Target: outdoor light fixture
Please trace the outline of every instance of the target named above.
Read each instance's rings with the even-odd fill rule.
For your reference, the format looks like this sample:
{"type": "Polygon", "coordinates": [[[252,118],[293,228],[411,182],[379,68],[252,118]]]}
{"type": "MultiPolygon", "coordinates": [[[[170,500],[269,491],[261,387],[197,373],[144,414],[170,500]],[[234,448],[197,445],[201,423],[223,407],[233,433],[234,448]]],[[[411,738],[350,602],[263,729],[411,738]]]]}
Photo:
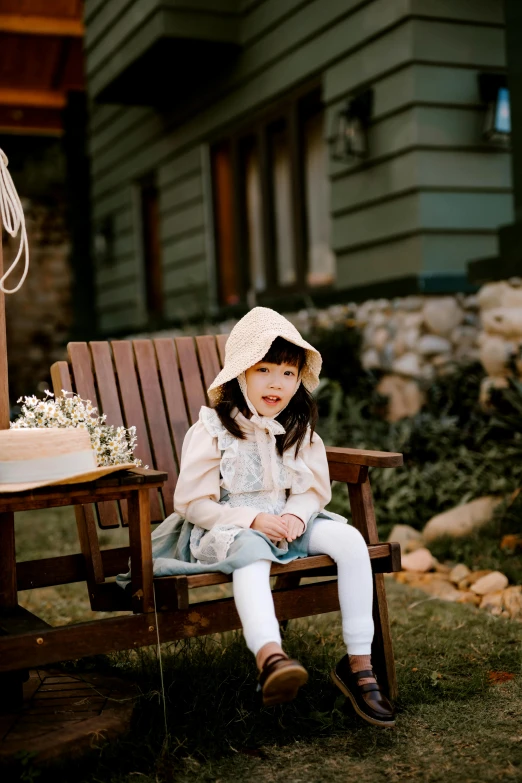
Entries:
{"type": "Polygon", "coordinates": [[[94,235],[93,249],[95,261],[98,267],[109,265],[113,259],[114,230],[112,218],[109,216],[100,222],[94,235]]]}
{"type": "Polygon", "coordinates": [[[510,99],[506,76],[502,74],[490,73],[480,73],[479,78],[479,87],[481,99],[486,106],[486,111],[483,134],[484,138],[490,142],[505,145],[509,143],[511,130],[510,109],[510,99]]]}
{"type": "Polygon", "coordinates": [[[332,141],[332,156],[335,160],[348,161],[355,158],[363,159],[368,156],[368,128],[373,106],[373,92],[370,88],[349,99],[345,107],[338,113],[332,141]]]}

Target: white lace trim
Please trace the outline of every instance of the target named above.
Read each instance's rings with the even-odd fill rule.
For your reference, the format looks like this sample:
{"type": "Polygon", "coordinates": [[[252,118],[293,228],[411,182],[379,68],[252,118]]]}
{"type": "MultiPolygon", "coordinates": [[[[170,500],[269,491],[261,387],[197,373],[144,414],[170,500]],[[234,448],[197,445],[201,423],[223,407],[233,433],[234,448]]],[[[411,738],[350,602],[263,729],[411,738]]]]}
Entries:
{"type": "MultiPolygon", "coordinates": [[[[265,468],[257,441],[240,440],[227,431],[215,410],[202,406],[199,418],[211,436],[217,438],[218,447],[222,453],[220,465],[221,479],[221,486],[230,493],[257,492],[263,490],[288,490],[293,494],[300,494],[307,491],[313,485],[314,475],[301,456],[295,457],[295,449],[287,450],[282,457],[276,451],[275,458],[277,469],[272,476],[265,468]]],[[[269,433],[262,432],[267,446],[273,448],[269,433]]],[[[305,440],[310,437],[308,430],[305,440]]]]}
{"type": "Polygon", "coordinates": [[[242,528],[235,526],[218,525],[208,531],[197,526],[193,527],[190,538],[190,549],[192,554],[201,565],[210,565],[225,560],[230,546],[242,528]]]}

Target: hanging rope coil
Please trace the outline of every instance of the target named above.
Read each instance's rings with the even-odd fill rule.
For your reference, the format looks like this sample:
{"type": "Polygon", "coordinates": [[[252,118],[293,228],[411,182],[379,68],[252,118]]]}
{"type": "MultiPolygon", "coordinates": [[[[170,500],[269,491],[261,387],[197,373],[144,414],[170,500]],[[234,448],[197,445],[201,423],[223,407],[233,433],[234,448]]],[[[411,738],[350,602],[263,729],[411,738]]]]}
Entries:
{"type": "Polygon", "coordinates": [[[13,262],[0,279],[0,290],[5,294],[12,294],[17,292],[23,284],[27,275],[29,267],[29,252],[24,213],[21,202],[8,169],[8,158],[0,148],[0,210],[1,224],[14,239],[20,230],[20,242],[18,252],[13,262]],[[22,276],[16,287],[10,289],[6,288],[5,282],[19,263],[23,254],[25,262],[22,276]]]}

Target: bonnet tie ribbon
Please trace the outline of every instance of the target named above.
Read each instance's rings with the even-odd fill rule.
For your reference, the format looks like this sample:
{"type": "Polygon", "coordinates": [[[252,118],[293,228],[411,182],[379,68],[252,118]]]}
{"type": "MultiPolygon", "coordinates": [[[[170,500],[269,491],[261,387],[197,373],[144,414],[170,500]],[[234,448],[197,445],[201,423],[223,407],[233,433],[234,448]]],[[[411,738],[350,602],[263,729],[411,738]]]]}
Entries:
{"type": "Polygon", "coordinates": [[[285,434],[286,430],[275,418],[260,416],[248,397],[245,373],[242,373],[236,377],[251,414],[249,421],[253,426],[256,442],[258,446],[263,468],[263,489],[270,491],[276,496],[280,488],[280,466],[277,459],[277,452],[276,435],[285,434]],[[269,437],[267,441],[266,433],[269,437]]]}
{"type": "Polygon", "coordinates": [[[12,294],[17,292],[23,284],[27,275],[29,267],[29,255],[27,235],[23,210],[19,197],[8,169],[8,158],[0,148],[0,210],[1,224],[14,239],[20,230],[20,242],[18,252],[14,260],[0,280],[0,290],[5,294],[12,294]],[[26,255],[25,260],[23,274],[17,285],[10,289],[6,288],[5,282],[17,266],[22,254],[26,255]]]}

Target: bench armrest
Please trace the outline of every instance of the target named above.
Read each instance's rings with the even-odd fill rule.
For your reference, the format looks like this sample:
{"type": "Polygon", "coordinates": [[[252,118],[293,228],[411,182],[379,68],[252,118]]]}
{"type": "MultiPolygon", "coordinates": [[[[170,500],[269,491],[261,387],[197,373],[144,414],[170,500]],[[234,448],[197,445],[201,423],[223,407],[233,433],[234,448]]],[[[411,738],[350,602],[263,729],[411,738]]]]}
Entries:
{"type": "Polygon", "coordinates": [[[337,463],[359,466],[385,468],[399,467],[403,465],[403,455],[400,453],[375,451],[327,446],[326,451],[329,465],[337,463]]]}

